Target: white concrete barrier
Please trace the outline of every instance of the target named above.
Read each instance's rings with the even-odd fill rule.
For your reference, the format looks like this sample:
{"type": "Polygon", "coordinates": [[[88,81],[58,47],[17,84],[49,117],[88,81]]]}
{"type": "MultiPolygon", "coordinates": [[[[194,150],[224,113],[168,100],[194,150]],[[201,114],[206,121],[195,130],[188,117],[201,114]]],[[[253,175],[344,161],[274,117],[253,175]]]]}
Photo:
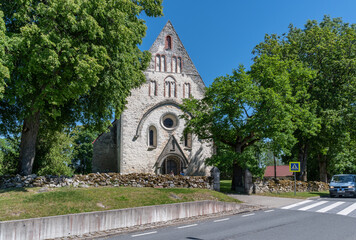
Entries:
{"type": "Polygon", "coordinates": [[[9,221],[4,221],[0,222],[0,240],[33,240],[53,238],[63,237],[73,235],[79,235],[88,233],[132,226],[151,223],[168,221],[177,219],[228,211],[235,210],[240,208],[240,204],[212,201],[201,201],[197,202],[189,202],[173,204],[159,205],[134,208],[113,210],[65,215],[9,221]]]}

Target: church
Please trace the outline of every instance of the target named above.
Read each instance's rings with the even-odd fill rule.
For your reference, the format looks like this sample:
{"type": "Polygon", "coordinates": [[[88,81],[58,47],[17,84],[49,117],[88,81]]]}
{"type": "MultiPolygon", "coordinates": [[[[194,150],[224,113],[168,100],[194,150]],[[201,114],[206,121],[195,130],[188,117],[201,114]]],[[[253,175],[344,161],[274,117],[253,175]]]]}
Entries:
{"type": "Polygon", "coordinates": [[[110,131],[99,136],[93,143],[93,155],[92,168],[93,172],[146,173],[164,174],[209,175],[211,167],[205,165],[205,159],[212,155],[212,143],[203,141],[193,134],[184,134],[185,121],[178,117],[183,114],[189,114],[182,111],[179,106],[185,98],[193,97],[197,99],[203,98],[205,85],[170,21],[169,20],[149,50],[152,56],[149,66],[144,73],[147,81],[140,87],[132,90],[127,100],[126,107],[119,119],[115,120],[110,128],[110,131]]]}

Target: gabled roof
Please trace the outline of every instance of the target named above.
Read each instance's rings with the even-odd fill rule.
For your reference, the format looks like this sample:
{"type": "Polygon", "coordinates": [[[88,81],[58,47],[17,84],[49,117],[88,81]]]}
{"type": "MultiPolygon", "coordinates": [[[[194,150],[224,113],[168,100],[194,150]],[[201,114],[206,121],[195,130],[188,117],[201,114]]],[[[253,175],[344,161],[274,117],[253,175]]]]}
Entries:
{"type": "MultiPolygon", "coordinates": [[[[293,176],[293,173],[289,171],[289,167],[288,165],[285,165],[281,166],[276,166],[276,176],[279,177],[286,177],[293,176]]],[[[265,172],[264,177],[274,177],[274,166],[267,166],[265,172]]]]}
{"type": "Polygon", "coordinates": [[[168,19],[168,21],[161,31],[156,39],[150,48],[149,51],[153,55],[157,54],[156,53],[160,54],[164,54],[166,53],[164,47],[163,48],[161,47],[165,45],[165,40],[168,35],[172,37],[174,39],[173,43],[172,50],[173,55],[177,56],[181,56],[183,58],[184,72],[184,73],[194,75],[198,77],[200,86],[201,84],[204,89],[205,85],[201,77],[191,59],[183,44],[178,35],[171,22],[168,19]]]}

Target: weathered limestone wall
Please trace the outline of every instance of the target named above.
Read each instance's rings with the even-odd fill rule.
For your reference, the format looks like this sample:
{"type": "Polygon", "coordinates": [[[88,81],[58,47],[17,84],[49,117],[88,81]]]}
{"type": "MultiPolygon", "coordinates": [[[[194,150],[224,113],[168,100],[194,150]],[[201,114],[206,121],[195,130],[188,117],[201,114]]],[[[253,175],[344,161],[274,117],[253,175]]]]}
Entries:
{"type": "Polygon", "coordinates": [[[85,187],[116,186],[143,187],[166,188],[173,188],[177,187],[182,188],[197,188],[210,189],[212,179],[204,176],[180,176],[145,174],[130,174],[108,173],[92,173],[87,175],[74,175],[73,177],[57,176],[38,176],[34,174],[26,176],[22,176],[18,175],[14,176],[0,176],[0,188],[25,187],[63,187],[67,186],[76,187],[85,187]]]}
{"type": "Polygon", "coordinates": [[[157,38],[150,49],[152,56],[149,68],[145,72],[147,82],[139,88],[133,90],[131,95],[127,100],[126,109],[121,116],[122,122],[122,141],[120,142],[121,154],[120,173],[155,173],[157,169],[154,166],[167,143],[169,139],[170,135],[174,135],[188,160],[189,164],[186,170],[186,175],[208,175],[211,168],[204,165],[204,160],[212,155],[212,144],[207,142],[200,141],[196,136],[193,136],[191,148],[185,148],[182,139],[185,122],[177,116],[184,114],[177,104],[182,104],[184,83],[189,83],[191,87],[191,95],[195,98],[202,98],[204,95],[204,84],[174,29],[172,25],[168,23],[157,38]],[[172,72],[170,68],[168,67],[166,71],[156,71],[155,66],[155,60],[156,54],[165,55],[167,67],[172,65],[171,61],[173,56],[180,57],[184,60],[181,73],[172,72]],[[169,113],[175,115],[178,119],[178,126],[173,130],[166,130],[162,125],[161,117],[169,113]],[[165,79],[168,77],[174,78],[176,85],[176,96],[165,96],[165,79]],[[154,126],[157,130],[157,148],[149,148],[148,143],[148,130],[150,126],[154,126]],[[165,49],[165,37],[168,35],[172,36],[172,49],[168,50],[165,49]],[[156,85],[156,96],[149,90],[151,81],[155,81],[156,85]],[[148,111],[161,103],[167,103],[156,108],[147,115],[148,111]]]}
{"type": "Polygon", "coordinates": [[[119,121],[115,121],[112,127],[109,128],[109,132],[103,134],[97,138],[93,144],[93,155],[92,168],[93,172],[118,172],[117,153],[117,127],[118,129],[117,122],[119,121]]]}
{"type": "MultiPolygon", "coordinates": [[[[280,180],[276,179],[272,180],[265,180],[257,179],[254,183],[254,193],[269,193],[269,192],[273,193],[290,192],[294,192],[294,180],[280,180]]],[[[327,183],[315,181],[301,182],[303,181],[297,181],[296,184],[297,190],[295,191],[300,192],[316,192],[325,191],[329,190],[329,186],[327,183]]]]}

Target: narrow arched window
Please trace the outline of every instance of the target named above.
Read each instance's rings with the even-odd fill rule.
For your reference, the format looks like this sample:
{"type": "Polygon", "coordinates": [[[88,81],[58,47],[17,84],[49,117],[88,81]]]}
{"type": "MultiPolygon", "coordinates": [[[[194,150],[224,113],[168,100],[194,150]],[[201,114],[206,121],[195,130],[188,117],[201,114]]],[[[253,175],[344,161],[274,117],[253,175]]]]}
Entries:
{"type": "Polygon", "coordinates": [[[172,72],[175,72],[173,73],[177,72],[177,59],[174,55],[174,57],[172,57],[172,72]]]}
{"type": "Polygon", "coordinates": [[[184,136],[184,146],[187,148],[191,148],[192,146],[192,134],[190,133],[185,133],[184,136]]]}
{"type": "Polygon", "coordinates": [[[149,145],[152,146],[154,145],[154,131],[151,129],[149,133],[149,145]]]}
{"type": "Polygon", "coordinates": [[[164,90],[164,96],[167,97],[177,97],[176,83],[175,79],[169,76],[165,79],[164,90]]]}
{"type": "Polygon", "coordinates": [[[171,82],[171,92],[170,96],[173,97],[177,97],[177,93],[176,84],[175,82],[171,82]]]}
{"type": "Polygon", "coordinates": [[[184,83],[183,90],[183,97],[185,98],[189,98],[191,95],[191,90],[190,83],[184,83]]]}
{"type": "Polygon", "coordinates": [[[165,55],[161,55],[161,71],[166,72],[166,59],[165,55]]]}
{"type": "Polygon", "coordinates": [[[177,73],[181,73],[182,71],[182,61],[181,57],[178,57],[177,69],[177,73]]]}
{"type": "Polygon", "coordinates": [[[157,54],[155,60],[155,71],[161,71],[161,58],[159,54],[157,54]]]}
{"type": "Polygon", "coordinates": [[[154,126],[150,126],[149,128],[148,145],[149,147],[154,148],[157,146],[157,131],[155,127],[154,126]]]}
{"type": "Polygon", "coordinates": [[[157,85],[156,81],[150,81],[149,86],[149,96],[157,96],[157,85]]]}
{"type": "Polygon", "coordinates": [[[167,50],[171,50],[172,48],[172,40],[171,36],[167,36],[166,38],[165,45],[165,49],[167,50]]]}

